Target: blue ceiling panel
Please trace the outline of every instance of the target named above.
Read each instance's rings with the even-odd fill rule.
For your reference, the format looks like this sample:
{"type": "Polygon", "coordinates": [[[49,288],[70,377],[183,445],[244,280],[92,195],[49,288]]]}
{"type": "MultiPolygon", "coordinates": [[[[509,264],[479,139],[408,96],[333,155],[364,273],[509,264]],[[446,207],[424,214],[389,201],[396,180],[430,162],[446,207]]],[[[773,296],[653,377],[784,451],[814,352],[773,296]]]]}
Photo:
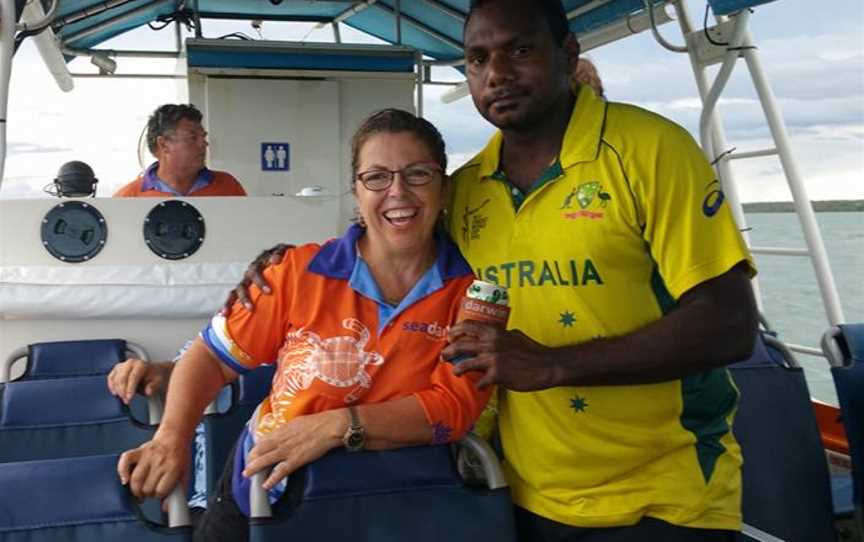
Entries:
{"type": "Polygon", "coordinates": [[[274,5],[268,0],[199,0],[199,10],[204,13],[223,14],[234,14],[249,17],[275,18],[288,17],[296,20],[331,19],[353,6],[355,2],[349,0],[343,1],[334,1],[284,0],[278,5],[274,5]]]}
{"type": "MultiPolygon", "coordinates": [[[[468,11],[470,0],[401,0],[400,5],[403,15],[402,32],[403,44],[420,50],[430,58],[449,59],[461,58],[462,18],[468,11]]],[[[65,45],[81,48],[94,46],[117,35],[156,20],[160,16],[173,12],[178,5],[184,5],[183,0],[128,0],[102,12],[70,24],[56,23],[55,28],[65,45]],[[93,32],[82,36],[81,32],[92,28],[93,32]]],[[[215,18],[259,18],[292,21],[329,21],[353,6],[361,7],[357,0],[284,0],[276,6],[270,0],[197,0],[200,13],[215,18]]],[[[611,0],[604,2],[593,0],[564,0],[563,5],[568,13],[589,5],[598,6],[571,19],[569,28],[577,34],[583,34],[625,18],[644,9],[642,0],[611,0]]],[[[393,13],[396,0],[379,0],[375,4],[352,15],[344,21],[348,25],[392,44],[397,39],[393,13]]],[[[105,0],[65,0],[60,4],[58,21],[87,9],[97,10],[110,3],[105,0]]],[[[708,0],[717,14],[725,14],[774,0],[708,0]]],[[[185,2],[187,8],[195,5],[193,0],[185,2]]],[[[649,0],[654,4],[662,0],[649,0]]]]}
{"type": "MultiPolygon", "coordinates": [[[[453,16],[433,7],[428,3],[422,0],[409,1],[401,0],[400,6],[403,17],[409,17],[440,33],[457,42],[462,43],[462,33],[464,22],[464,14],[460,14],[459,19],[453,16]]],[[[382,5],[392,8],[391,9],[395,7],[395,0],[380,0],[375,6],[382,5]]],[[[394,18],[390,16],[390,24],[395,26],[394,18]]]]}
{"type": "Polygon", "coordinates": [[[470,4],[470,0],[438,0],[438,3],[462,12],[467,14],[470,4]]]}
{"type": "MultiPolygon", "coordinates": [[[[351,26],[385,41],[395,44],[396,38],[396,28],[392,16],[381,8],[372,7],[356,14],[344,22],[351,26]]],[[[410,23],[403,20],[402,27],[403,44],[423,51],[426,55],[436,58],[461,58],[462,54],[461,49],[446,43],[423,32],[410,23]]],[[[461,44],[461,39],[457,40],[461,44]]]]}
{"type": "Polygon", "coordinates": [[[173,0],[135,0],[105,11],[74,23],[64,25],[57,33],[66,45],[75,48],[87,48],[92,47],[127,31],[137,28],[155,20],[159,16],[173,12],[175,8],[173,0]],[[76,38],[82,32],[97,28],[109,21],[115,21],[89,35],[76,38]]]}
{"type": "Polygon", "coordinates": [[[775,0],[707,0],[716,15],[727,15],[741,10],[747,8],[767,3],[773,2],[775,0]]]}
{"type": "Polygon", "coordinates": [[[620,19],[625,18],[629,15],[642,11],[644,8],[642,0],[617,0],[617,1],[606,3],[571,20],[570,25],[571,30],[578,35],[600,28],[620,19]]]}

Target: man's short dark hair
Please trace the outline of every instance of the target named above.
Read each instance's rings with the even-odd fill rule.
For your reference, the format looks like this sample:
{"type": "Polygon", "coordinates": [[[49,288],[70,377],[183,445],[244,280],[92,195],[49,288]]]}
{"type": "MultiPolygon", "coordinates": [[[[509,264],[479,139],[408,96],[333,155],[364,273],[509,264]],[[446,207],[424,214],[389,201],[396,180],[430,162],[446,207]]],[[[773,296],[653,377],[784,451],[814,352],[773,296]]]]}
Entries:
{"type": "Polygon", "coordinates": [[[201,123],[203,116],[201,112],[193,105],[189,104],[166,104],[157,108],[149,118],[147,125],[147,144],[151,153],[155,155],[157,150],[157,138],[175,130],[180,121],[184,119],[197,123],[201,123]]]}
{"type": "MultiPolygon", "coordinates": [[[[557,45],[561,46],[570,31],[568,20],[561,0],[522,0],[527,4],[538,9],[547,23],[552,33],[554,40],[557,45]]],[[[499,0],[472,0],[470,4],[469,11],[465,21],[466,29],[471,16],[475,10],[499,0]]]]}

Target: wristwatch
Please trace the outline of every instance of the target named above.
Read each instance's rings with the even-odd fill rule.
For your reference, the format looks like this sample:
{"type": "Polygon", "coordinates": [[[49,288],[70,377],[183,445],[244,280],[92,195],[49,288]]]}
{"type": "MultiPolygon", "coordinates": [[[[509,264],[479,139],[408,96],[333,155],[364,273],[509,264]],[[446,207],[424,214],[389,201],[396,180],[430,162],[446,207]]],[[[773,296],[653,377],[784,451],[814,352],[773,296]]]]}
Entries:
{"type": "Polygon", "coordinates": [[[365,441],[365,429],[362,425],[357,411],[354,406],[349,406],[348,410],[350,418],[350,423],[342,439],[345,449],[350,452],[356,452],[364,449],[365,441]]]}

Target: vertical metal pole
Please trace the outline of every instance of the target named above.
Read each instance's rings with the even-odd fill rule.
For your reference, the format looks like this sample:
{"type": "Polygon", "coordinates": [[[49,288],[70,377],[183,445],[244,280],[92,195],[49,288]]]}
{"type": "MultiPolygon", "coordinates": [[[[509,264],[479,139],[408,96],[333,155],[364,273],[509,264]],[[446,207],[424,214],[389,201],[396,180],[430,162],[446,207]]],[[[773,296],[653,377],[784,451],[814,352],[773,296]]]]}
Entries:
{"type": "Polygon", "coordinates": [[[423,117],[423,113],[424,109],[423,104],[424,97],[423,88],[423,53],[419,50],[415,52],[416,76],[416,97],[417,95],[416,113],[418,117],[423,117]]]}
{"type": "MultiPolygon", "coordinates": [[[[182,30],[180,21],[175,21],[174,27],[175,47],[178,54],[182,51],[182,30]]],[[[181,7],[181,0],[177,0],[175,3],[175,11],[181,7]]]]}
{"type": "Polygon", "coordinates": [[[16,0],[0,0],[0,185],[2,183],[5,167],[5,162],[7,147],[7,120],[9,89],[11,74],[11,67],[13,58],[16,23],[16,0]]]}
{"type": "Polygon", "coordinates": [[[192,525],[188,505],[186,499],[186,493],[182,483],[178,483],[167,499],[169,522],[169,527],[180,527],[192,525]]]}
{"type": "Polygon", "coordinates": [[[203,33],[201,27],[201,22],[199,8],[199,0],[194,0],[193,9],[193,13],[195,25],[195,36],[197,40],[203,37],[203,33]]]}
{"type": "Polygon", "coordinates": [[[722,64],[707,94],[703,98],[703,110],[700,117],[700,138],[703,148],[712,148],[710,128],[712,123],[712,116],[721,95],[737,63],[740,48],[749,18],[749,11],[744,10],[740,13],[736,19],[733,32],[722,64]]]}
{"type": "MultiPolygon", "coordinates": [[[[725,157],[718,160],[715,169],[736,222],[748,247],[752,246],[749,236],[747,223],[729,160],[725,157]]],[[[726,150],[728,146],[719,116],[716,109],[710,114],[711,138],[710,148],[703,149],[712,162],[726,150]]],[[[688,51],[688,55],[696,84],[701,98],[704,104],[709,91],[709,87],[705,67],[701,65],[691,47],[688,51]]],[[[673,3],[682,33],[685,38],[695,29],[684,0],[677,0],[673,3]]],[[[763,301],[757,277],[750,281],[758,307],[761,312],[763,308],[763,301]]]]}
{"type": "Polygon", "coordinates": [[[339,27],[339,23],[334,21],[331,25],[333,31],[334,39],[335,43],[340,44],[342,43],[341,36],[340,28],[339,27]]]}
{"type": "Polygon", "coordinates": [[[402,31],[401,8],[401,0],[395,0],[394,8],[394,12],[396,29],[396,42],[398,45],[402,45],[402,31]]]}
{"type": "Polygon", "coordinates": [[[263,484],[270,472],[270,468],[256,473],[250,478],[250,517],[254,519],[259,518],[268,518],[272,517],[272,511],[267,491],[263,489],[263,484]]]}
{"type": "Polygon", "coordinates": [[[764,72],[757,50],[747,46],[752,46],[752,36],[747,31],[743,43],[745,47],[742,53],[752,78],[777,149],[778,153],[793,199],[794,205],[810,254],[828,320],[831,325],[843,324],[845,320],[828,258],[818,224],[804,183],[799,173],[797,164],[791,151],[791,146],[778,104],[764,72]]]}
{"type": "Polygon", "coordinates": [[[175,42],[176,50],[179,54],[182,50],[182,32],[181,23],[177,22],[175,24],[175,42]]]}

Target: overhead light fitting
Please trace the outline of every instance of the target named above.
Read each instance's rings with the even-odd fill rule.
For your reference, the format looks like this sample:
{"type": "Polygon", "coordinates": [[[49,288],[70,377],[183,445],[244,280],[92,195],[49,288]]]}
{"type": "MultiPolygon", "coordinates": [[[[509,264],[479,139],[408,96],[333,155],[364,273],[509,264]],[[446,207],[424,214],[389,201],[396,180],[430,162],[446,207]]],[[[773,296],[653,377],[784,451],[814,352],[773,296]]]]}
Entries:
{"type": "Polygon", "coordinates": [[[115,74],[117,66],[116,62],[103,53],[98,53],[91,56],[91,63],[99,68],[100,75],[106,75],[115,74]]]}

